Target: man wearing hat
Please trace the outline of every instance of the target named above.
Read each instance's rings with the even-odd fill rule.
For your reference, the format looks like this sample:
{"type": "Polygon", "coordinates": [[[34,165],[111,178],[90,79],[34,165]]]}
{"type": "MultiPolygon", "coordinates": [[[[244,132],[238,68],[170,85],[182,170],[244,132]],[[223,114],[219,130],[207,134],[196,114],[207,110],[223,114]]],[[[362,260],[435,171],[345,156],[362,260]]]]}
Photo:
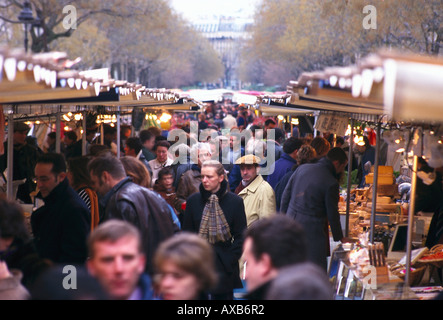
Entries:
{"type": "MultiPolygon", "coordinates": [[[[29,204],[33,202],[29,194],[36,189],[33,181],[34,175],[34,169],[37,158],[43,153],[40,149],[32,145],[26,143],[26,138],[30,128],[28,125],[22,122],[14,122],[13,143],[14,144],[13,151],[13,181],[26,179],[25,183],[20,185],[17,192],[17,199],[29,204]]],[[[4,172],[7,167],[7,140],[4,143],[4,154],[0,156],[0,172],[4,172]]]]}
{"type": "Polygon", "coordinates": [[[276,211],[276,204],[274,191],[270,185],[263,178],[259,173],[260,158],[252,154],[248,154],[238,159],[235,163],[240,166],[240,169],[242,180],[234,192],[243,198],[247,222],[247,226],[249,227],[251,223],[257,220],[274,215],[276,211]]]}

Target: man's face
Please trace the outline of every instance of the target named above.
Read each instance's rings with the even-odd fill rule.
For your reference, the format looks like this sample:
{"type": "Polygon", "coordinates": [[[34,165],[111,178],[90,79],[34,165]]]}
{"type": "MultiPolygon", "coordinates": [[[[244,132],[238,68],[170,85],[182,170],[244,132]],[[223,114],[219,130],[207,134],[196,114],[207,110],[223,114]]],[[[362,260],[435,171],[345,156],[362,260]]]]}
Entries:
{"type": "Polygon", "coordinates": [[[211,153],[205,149],[203,149],[198,151],[198,165],[201,167],[204,162],[211,159],[211,153]]]}
{"type": "Polygon", "coordinates": [[[356,147],[356,151],[360,154],[363,154],[366,150],[366,146],[364,145],[358,145],[357,143],[356,147]]]}
{"type": "Polygon", "coordinates": [[[335,161],[336,165],[335,163],[336,173],[339,174],[340,174],[344,172],[348,162],[346,161],[345,163],[341,164],[337,161],[335,161]]]}
{"type": "Polygon", "coordinates": [[[234,148],[235,148],[239,145],[240,141],[240,139],[236,136],[231,136],[230,139],[230,148],[234,150],[234,148]]]}
{"type": "Polygon", "coordinates": [[[101,177],[97,176],[91,171],[90,174],[91,182],[91,186],[98,194],[102,196],[106,195],[106,193],[112,189],[112,186],[111,186],[104,181],[103,174],[102,175],[101,177]]]}
{"type": "Polygon", "coordinates": [[[13,136],[14,145],[15,144],[24,144],[27,136],[27,131],[14,131],[13,136]]]}
{"type": "Polygon", "coordinates": [[[173,182],[173,176],[171,175],[164,175],[160,181],[158,182],[162,185],[167,189],[168,189],[172,188],[173,182]]]}
{"type": "Polygon", "coordinates": [[[126,145],[124,149],[125,153],[126,156],[130,156],[135,157],[137,156],[134,149],[131,148],[126,145]]]}
{"type": "Polygon", "coordinates": [[[156,150],[156,152],[157,160],[161,163],[163,163],[167,161],[168,155],[168,148],[162,146],[158,146],[156,150]]]}
{"type": "Polygon", "coordinates": [[[155,136],[152,137],[152,138],[144,142],[146,143],[144,145],[147,149],[152,150],[155,144],[155,136]]]}
{"type": "Polygon", "coordinates": [[[273,129],[277,126],[276,125],[274,122],[270,122],[272,123],[269,123],[265,129],[268,130],[273,129]]]}
{"type": "Polygon", "coordinates": [[[72,145],[74,142],[73,140],[66,136],[64,138],[64,143],[68,146],[72,145]]]}
{"type": "Polygon", "coordinates": [[[128,299],[135,289],[138,283],[140,276],[144,271],[145,265],[145,256],[139,251],[137,238],[129,235],[122,238],[114,242],[108,241],[96,242],[93,246],[93,256],[87,262],[87,267],[90,274],[97,279],[105,289],[112,299],[123,300],[128,299]]]}
{"type": "Polygon", "coordinates": [[[221,182],[223,181],[224,177],[223,175],[219,176],[216,172],[215,168],[211,167],[203,167],[201,170],[201,176],[202,182],[204,189],[213,193],[215,193],[220,187],[221,182]]]}
{"type": "Polygon", "coordinates": [[[266,272],[266,266],[262,260],[256,260],[252,252],[253,244],[253,240],[249,237],[245,239],[244,244],[243,259],[246,263],[245,268],[245,274],[247,285],[248,291],[251,291],[257,288],[268,280],[265,276],[266,272]]]}
{"type": "Polygon", "coordinates": [[[47,137],[47,141],[49,145],[51,145],[55,144],[56,141],[57,140],[50,137],[47,137]]]}
{"type": "Polygon", "coordinates": [[[34,170],[35,174],[35,179],[37,183],[37,187],[40,191],[41,195],[45,198],[49,195],[56,186],[66,177],[66,173],[61,173],[57,175],[52,172],[53,164],[47,163],[37,163],[34,170]]]}
{"type": "Polygon", "coordinates": [[[240,166],[241,176],[242,178],[245,183],[249,183],[254,180],[257,175],[257,166],[253,164],[241,164],[240,166]]]}
{"type": "Polygon", "coordinates": [[[14,239],[13,237],[4,237],[6,238],[0,237],[0,252],[6,251],[11,245],[14,239]]]}

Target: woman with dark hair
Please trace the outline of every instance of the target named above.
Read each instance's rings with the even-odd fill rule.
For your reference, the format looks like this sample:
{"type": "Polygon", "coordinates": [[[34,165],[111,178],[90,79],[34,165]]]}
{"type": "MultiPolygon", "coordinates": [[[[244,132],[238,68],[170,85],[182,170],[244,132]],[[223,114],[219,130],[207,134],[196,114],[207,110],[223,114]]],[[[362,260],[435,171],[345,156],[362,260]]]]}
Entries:
{"type": "Polygon", "coordinates": [[[16,203],[0,197],[0,261],[5,262],[7,267],[13,276],[21,278],[21,282],[28,290],[40,274],[45,271],[51,266],[51,262],[40,258],[32,241],[26,224],[24,214],[22,208],[16,203]]]}
{"type": "Polygon", "coordinates": [[[247,226],[246,221],[246,217],[243,199],[237,195],[229,191],[224,168],[222,164],[215,160],[208,160],[203,163],[201,169],[201,183],[199,188],[199,192],[193,194],[187,199],[183,225],[183,231],[187,231],[196,233],[211,244],[214,249],[216,256],[216,267],[219,279],[218,285],[211,293],[212,299],[233,299],[233,290],[242,287],[239,273],[239,260],[242,254],[242,248],[244,239],[243,233],[247,226]]]}
{"type": "Polygon", "coordinates": [[[315,150],[317,155],[315,156],[318,158],[325,157],[331,148],[331,145],[329,141],[326,139],[322,137],[317,137],[313,139],[310,144],[315,150]]]}
{"type": "Polygon", "coordinates": [[[150,171],[151,173],[151,185],[153,185],[157,179],[158,177],[158,172],[163,168],[167,166],[171,166],[173,164],[173,160],[169,157],[168,151],[169,153],[170,143],[167,141],[159,141],[155,144],[154,149],[154,151],[156,155],[156,159],[152,160],[148,162],[151,169],[150,171]]]}
{"type": "Polygon", "coordinates": [[[98,225],[100,218],[99,211],[98,196],[96,192],[92,188],[89,174],[87,170],[87,166],[90,158],[86,156],[72,158],[67,160],[67,174],[68,180],[72,188],[77,191],[80,197],[85,203],[88,208],[90,213],[91,231],[98,225]]]}

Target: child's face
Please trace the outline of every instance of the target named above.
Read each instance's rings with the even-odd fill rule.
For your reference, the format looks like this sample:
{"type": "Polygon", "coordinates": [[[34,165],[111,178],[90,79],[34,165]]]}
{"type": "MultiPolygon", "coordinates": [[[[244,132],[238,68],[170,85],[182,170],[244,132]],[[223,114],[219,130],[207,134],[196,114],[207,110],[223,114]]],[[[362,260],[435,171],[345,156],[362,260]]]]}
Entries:
{"type": "Polygon", "coordinates": [[[171,175],[165,175],[165,177],[164,175],[160,181],[161,184],[167,189],[171,188],[173,183],[173,176],[171,175]]]}

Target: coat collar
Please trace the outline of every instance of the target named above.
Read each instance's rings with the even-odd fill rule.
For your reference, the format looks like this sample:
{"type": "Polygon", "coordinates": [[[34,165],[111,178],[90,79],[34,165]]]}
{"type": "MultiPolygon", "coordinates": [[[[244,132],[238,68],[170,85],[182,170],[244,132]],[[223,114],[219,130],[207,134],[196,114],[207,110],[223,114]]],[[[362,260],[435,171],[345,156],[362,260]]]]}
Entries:
{"type": "Polygon", "coordinates": [[[239,195],[244,194],[249,192],[254,193],[255,193],[258,188],[264,180],[262,176],[259,174],[254,180],[243,189],[239,192],[239,195]]]}
{"type": "Polygon", "coordinates": [[[58,184],[45,199],[40,192],[38,193],[37,197],[43,199],[44,203],[49,203],[58,201],[66,192],[69,186],[69,183],[67,178],[66,178],[58,184]]]}
{"type": "Polygon", "coordinates": [[[99,200],[100,204],[104,207],[106,207],[106,205],[109,200],[123,185],[132,181],[132,179],[128,177],[126,177],[119,182],[109,191],[99,200]]]}
{"type": "Polygon", "coordinates": [[[153,160],[152,161],[153,169],[155,170],[165,168],[163,167],[168,166],[172,164],[172,159],[170,159],[168,158],[164,163],[160,163],[157,158],[153,160]]]}
{"type": "Polygon", "coordinates": [[[324,165],[331,173],[334,177],[338,179],[339,177],[339,176],[336,172],[335,166],[334,165],[331,160],[330,160],[326,157],[322,157],[318,162],[324,165]]]}
{"type": "Polygon", "coordinates": [[[290,161],[291,162],[295,163],[296,165],[297,163],[297,161],[288,154],[287,153],[283,153],[281,156],[281,158],[283,158],[290,161]]]}
{"type": "MultiPolygon", "coordinates": [[[[216,193],[217,196],[220,200],[227,192],[227,181],[225,180],[223,180],[221,184],[220,188],[216,193]]],[[[207,201],[210,197],[213,194],[209,191],[205,190],[202,184],[199,185],[200,192],[204,201],[207,201]]]]}

